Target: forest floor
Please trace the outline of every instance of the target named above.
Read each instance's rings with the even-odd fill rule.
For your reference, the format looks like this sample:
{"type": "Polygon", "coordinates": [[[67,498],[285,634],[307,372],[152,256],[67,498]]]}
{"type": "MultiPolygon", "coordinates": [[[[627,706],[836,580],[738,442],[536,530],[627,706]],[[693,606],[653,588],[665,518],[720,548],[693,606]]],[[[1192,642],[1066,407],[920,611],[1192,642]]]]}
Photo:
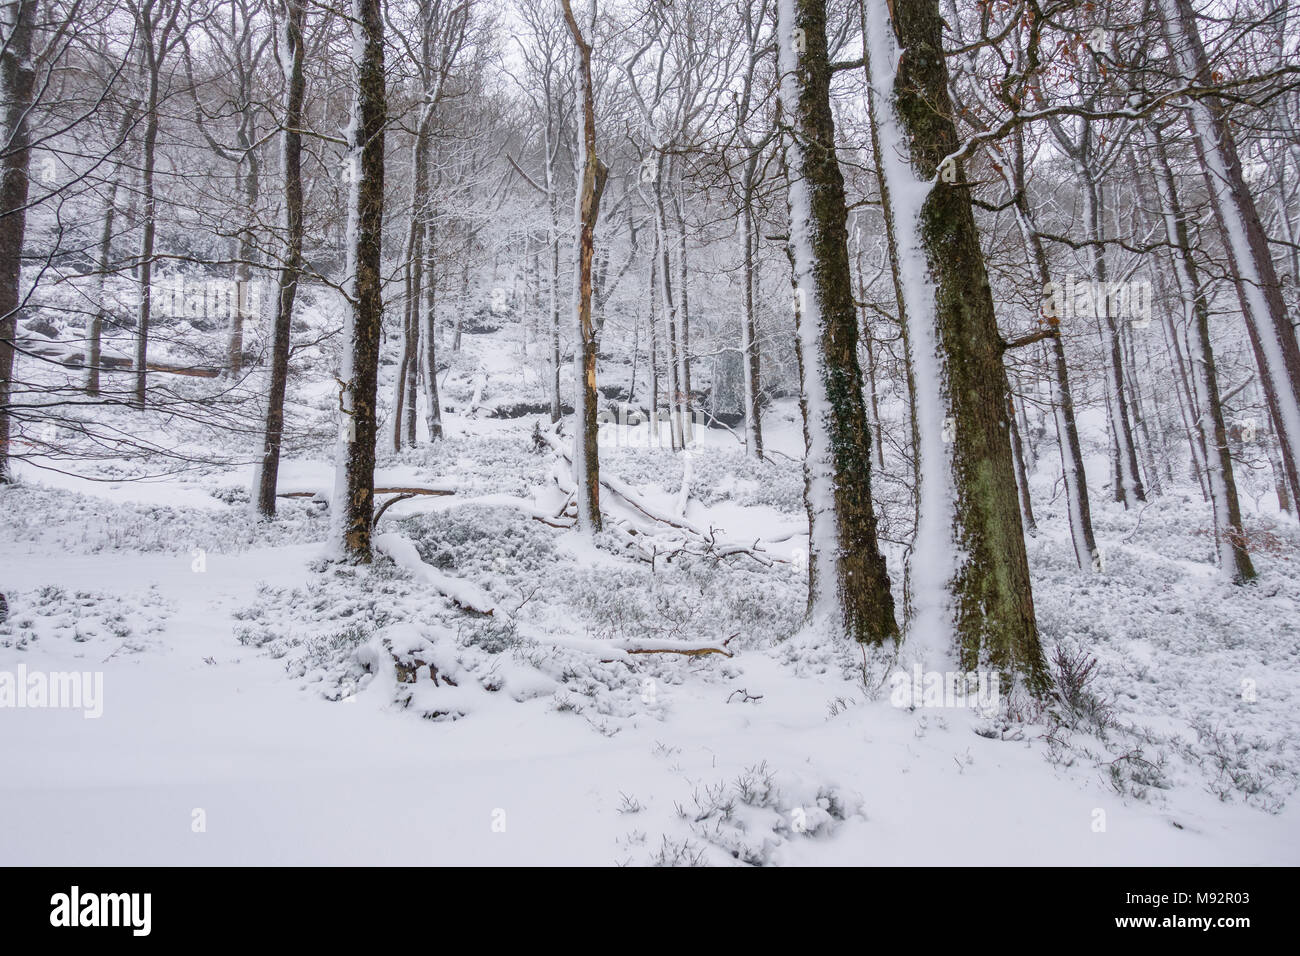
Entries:
{"type": "MultiPolygon", "coordinates": [[[[608,431],[601,463],[642,505],[706,533],[673,530],[607,493],[610,515],[654,550],[654,564],[638,559],[615,532],[590,539],[532,518],[561,513],[563,471],[553,450],[533,447],[533,418],[485,418],[485,395],[530,384],[486,337],[467,337],[471,356],[448,375],[445,442],[381,455],[377,485],[454,488],[455,495],[411,498],[389,508],[377,528],[390,555],[363,569],[325,562],[328,516],[308,498],[285,499],[273,525],[248,518],[249,465],[206,466],[154,479],[148,462],[106,459],[74,476],[24,463],[18,484],[0,490],[0,584],[10,611],[0,630],[0,672],[102,672],[100,709],[1,708],[0,864],[1127,864],[1300,864],[1300,734],[1300,535],[1295,524],[1246,506],[1261,580],[1243,589],[1213,574],[1208,511],[1195,487],[1174,487],[1139,511],[1103,501],[1104,460],[1094,462],[1094,519],[1106,563],[1100,574],[1074,566],[1049,444],[1033,481],[1041,531],[1029,542],[1035,603],[1046,652],[1065,693],[1038,711],[893,706],[885,669],[800,627],[806,589],[797,407],[778,402],[766,418],[771,460],[755,463],[725,429],[702,430],[690,457],[646,444],[646,428],[608,431]],[[683,642],[725,647],[734,656],[625,653],[683,642]],[[393,655],[432,664],[442,679],[401,683],[393,655]],[[758,554],[718,555],[719,546],[757,543],[758,554]],[[490,618],[459,606],[446,594],[495,609],[490,618]]],[[[295,415],[320,418],[321,447],[294,453],[281,472],[281,489],[329,492],[329,380],[302,386],[295,415]]],[[[134,433],[202,447],[206,433],[157,413],[103,411],[134,433]]],[[[900,581],[901,547],[888,544],[891,574],[900,581]]]]}

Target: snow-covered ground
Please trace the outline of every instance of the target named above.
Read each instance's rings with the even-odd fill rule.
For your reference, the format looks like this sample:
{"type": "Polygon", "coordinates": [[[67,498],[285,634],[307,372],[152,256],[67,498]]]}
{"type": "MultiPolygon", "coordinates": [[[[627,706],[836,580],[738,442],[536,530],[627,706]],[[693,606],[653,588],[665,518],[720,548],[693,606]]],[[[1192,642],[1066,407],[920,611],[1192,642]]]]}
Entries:
{"type": "MultiPolygon", "coordinates": [[[[310,499],[285,499],[278,522],[260,526],[247,516],[248,466],[207,467],[148,481],[138,463],[98,462],[92,481],[24,464],[18,485],[0,489],[0,584],[10,611],[0,630],[0,673],[101,672],[100,716],[78,708],[0,707],[0,864],[458,863],[463,864],[1300,864],[1300,811],[1293,798],[1300,766],[1300,536],[1294,523],[1251,511],[1260,582],[1237,589],[1213,576],[1208,510],[1194,488],[1174,488],[1138,513],[1093,497],[1103,573],[1075,568],[1048,445],[1034,480],[1041,533],[1029,543],[1040,628],[1065,698],[1046,709],[985,715],[967,706],[899,708],[855,648],[834,647],[800,627],[806,589],[797,408],[778,402],[766,420],[770,461],[754,463],[726,430],[704,430],[690,458],[646,444],[646,432],[609,429],[601,465],[652,509],[697,529],[644,539],[655,561],[638,560],[615,532],[591,542],[538,519],[562,512],[564,474],[553,451],[533,447],[533,418],[487,418],[482,409],[539,386],[500,338],[468,335],[447,387],[447,441],[381,457],[378,484],[455,488],[455,495],[404,500],[385,512],[378,529],[407,559],[348,569],[324,562],[327,519],[310,499]],[[731,655],[628,654],[666,641],[725,648],[731,655]],[[440,591],[495,609],[490,618],[458,606],[440,591]],[[759,556],[719,551],[758,541],[759,556]],[[414,683],[399,681],[401,663],[420,670],[414,683]],[[684,473],[690,477],[688,506],[679,512],[684,473]]],[[[282,490],[328,491],[333,470],[323,445],[285,462],[282,490]]],[[[201,443],[185,426],[119,411],[138,431],[201,443]]],[[[301,388],[299,415],[319,415],[328,436],[328,389],[301,388]]],[[[631,526],[654,523],[608,496],[609,508],[631,526]]],[[[902,550],[889,545],[890,573],[899,581],[902,550]]],[[[1100,490],[1105,460],[1094,460],[1089,477],[1100,490]]]]}

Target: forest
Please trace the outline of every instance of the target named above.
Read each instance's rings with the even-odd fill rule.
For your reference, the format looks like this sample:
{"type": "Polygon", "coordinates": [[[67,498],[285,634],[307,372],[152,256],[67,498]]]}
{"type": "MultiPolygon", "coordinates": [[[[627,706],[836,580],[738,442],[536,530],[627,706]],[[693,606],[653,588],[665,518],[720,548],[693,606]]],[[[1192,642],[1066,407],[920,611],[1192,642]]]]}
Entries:
{"type": "Polygon", "coordinates": [[[0,0],[0,755],[0,815],[27,823],[0,833],[0,864],[390,864],[719,866],[1300,864],[1300,299],[1300,7],[1274,0],[0,0]]]}

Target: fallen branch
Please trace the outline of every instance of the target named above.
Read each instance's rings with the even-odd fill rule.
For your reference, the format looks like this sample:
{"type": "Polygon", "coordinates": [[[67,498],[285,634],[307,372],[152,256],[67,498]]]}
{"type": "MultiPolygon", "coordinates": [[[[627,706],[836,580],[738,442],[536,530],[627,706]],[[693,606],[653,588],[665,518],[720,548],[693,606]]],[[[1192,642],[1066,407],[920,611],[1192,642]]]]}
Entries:
{"type": "MultiPolygon", "coordinates": [[[[759,549],[757,540],[753,546],[736,543],[718,544],[716,537],[716,530],[711,527],[704,529],[684,517],[674,517],[659,511],[645,501],[621,481],[605,473],[600,476],[601,485],[629,506],[654,521],[685,532],[696,537],[706,548],[703,552],[691,551],[683,547],[671,553],[709,554],[720,558],[740,554],[746,555],[766,567],[770,567],[774,563],[790,563],[785,559],[772,556],[759,549]]],[[[553,450],[566,461],[570,461],[569,455],[551,435],[543,433],[553,450]]]]}
{"type": "Polygon", "coordinates": [[[439,488],[407,487],[377,487],[373,489],[373,494],[403,494],[413,496],[423,495],[428,496],[448,496],[457,494],[455,489],[439,488]]]}
{"type": "Polygon", "coordinates": [[[646,654],[674,653],[689,656],[701,656],[711,654],[721,654],[729,658],[734,656],[731,652],[718,648],[708,647],[704,648],[676,649],[670,648],[636,649],[624,649],[625,653],[637,655],[646,654]]]}
{"type": "Polygon", "coordinates": [[[372,528],[377,525],[380,520],[389,507],[398,502],[417,496],[413,493],[409,492],[404,492],[396,495],[390,498],[377,509],[372,520],[372,528]]]}
{"type": "Polygon", "coordinates": [[[459,607],[487,616],[492,616],[495,611],[493,599],[482,589],[470,582],[454,578],[423,562],[413,543],[400,533],[384,533],[372,537],[372,547],[391,558],[396,564],[450,599],[459,607]]]}
{"type": "MultiPolygon", "coordinates": [[[[404,497],[427,496],[451,496],[456,494],[455,489],[408,487],[377,487],[373,489],[374,496],[389,494],[399,495],[404,497]]],[[[329,495],[321,491],[293,491],[276,493],[278,498],[317,498],[328,500],[329,495]]]]}
{"type": "Polygon", "coordinates": [[[537,642],[542,645],[598,655],[601,663],[630,662],[629,658],[634,655],[672,653],[692,657],[702,657],[716,654],[728,657],[735,655],[726,648],[739,634],[732,635],[718,645],[699,642],[660,640],[632,640],[610,641],[587,638],[564,637],[549,634],[537,636],[537,642]],[[608,656],[612,653],[618,656],[608,656]]]}
{"type": "Polygon", "coordinates": [[[652,641],[624,641],[614,642],[613,646],[629,655],[637,655],[667,653],[680,654],[686,656],[705,656],[711,654],[720,654],[729,658],[735,655],[725,648],[739,634],[733,634],[724,641],[721,647],[712,646],[707,644],[692,642],[652,641]]]}

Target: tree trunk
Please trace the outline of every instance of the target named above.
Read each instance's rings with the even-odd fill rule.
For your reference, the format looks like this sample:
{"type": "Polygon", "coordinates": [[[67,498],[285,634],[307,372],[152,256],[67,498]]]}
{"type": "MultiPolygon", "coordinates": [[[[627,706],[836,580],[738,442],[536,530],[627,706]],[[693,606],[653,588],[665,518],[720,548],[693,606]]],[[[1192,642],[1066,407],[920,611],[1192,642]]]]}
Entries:
{"type": "Polygon", "coordinates": [[[678,292],[679,300],[679,326],[681,335],[679,356],[680,368],[679,376],[682,387],[681,407],[682,416],[683,447],[694,441],[694,429],[692,417],[692,394],[690,364],[690,332],[688,282],[687,240],[684,201],[679,197],[676,203],[676,210],[678,222],[679,272],[678,292]]]}
{"type": "Polygon", "coordinates": [[[551,420],[553,424],[559,422],[562,414],[562,403],[560,387],[561,347],[559,296],[560,268],[560,246],[556,186],[553,180],[552,160],[548,141],[547,156],[547,190],[550,219],[548,241],[550,256],[550,270],[549,299],[551,319],[551,420]]]}
{"type": "MultiPolygon", "coordinates": [[[[1218,97],[1207,94],[1190,98],[1189,112],[1197,155],[1203,168],[1218,225],[1224,237],[1230,273],[1235,284],[1269,409],[1278,430],[1279,452],[1293,500],[1300,499],[1300,348],[1287,313],[1266,234],[1245,180],[1233,135],[1218,97]]],[[[1189,0],[1161,0],[1162,21],[1172,60],[1182,76],[1210,88],[1214,82],[1189,0]]]]}
{"type": "Polygon", "coordinates": [[[137,318],[135,405],[142,410],[146,406],[148,341],[151,315],[151,290],[156,221],[154,178],[157,139],[159,127],[159,89],[161,64],[157,53],[152,46],[152,39],[146,39],[145,47],[147,95],[141,169],[142,233],[138,266],[139,302],[137,318]]]}
{"type": "Polygon", "coordinates": [[[410,290],[410,324],[403,350],[410,355],[406,378],[405,412],[404,416],[407,446],[414,446],[417,438],[417,403],[418,399],[419,361],[420,309],[423,274],[423,231],[415,223],[414,240],[412,247],[410,290]]]}
{"type": "Polygon", "coordinates": [[[760,372],[761,367],[755,304],[755,286],[757,279],[755,264],[755,254],[757,243],[753,207],[754,177],[759,156],[757,151],[752,149],[742,172],[742,225],[744,301],[745,312],[742,322],[742,361],[744,377],[744,395],[746,423],[746,446],[748,453],[759,459],[763,460],[763,445],[761,413],[759,402],[760,372]]]}
{"type": "Polygon", "coordinates": [[[403,346],[396,379],[394,400],[393,445],[395,451],[401,451],[403,429],[409,445],[414,445],[416,440],[417,402],[419,370],[420,307],[423,276],[423,248],[424,232],[422,225],[427,185],[426,173],[428,130],[432,109],[428,106],[421,112],[412,149],[413,180],[411,206],[403,252],[403,346]]]}
{"type": "MultiPolygon", "coordinates": [[[[245,322],[250,315],[249,308],[252,279],[252,262],[255,252],[255,239],[251,225],[241,231],[237,246],[236,297],[231,312],[231,321],[227,352],[227,363],[232,377],[237,377],[242,373],[245,322]]],[[[256,216],[256,210],[259,193],[259,172],[257,158],[252,149],[252,141],[247,128],[250,119],[244,119],[239,132],[239,145],[243,153],[241,164],[244,170],[241,182],[247,214],[252,218],[256,216]]]]}
{"type": "Polygon", "coordinates": [[[443,436],[443,429],[437,379],[436,342],[436,294],[437,288],[434,252],[435,224],[430,211],[425,222],[425,238],[424,243],[425,265],[422,271],[425,285],[424,298],[423,361],[427,403],[426,416],[431,442],[438,442],[443,436]]]}
{"type": "Polygon", "coordinates": [[[881,423],[876,369],[876,362],[872,334],[867,311],[865,278],[862,271],[861,252],[859,252],[858,263],[858,298],[861,303],[862,315],[860,333],[861,341],[866,357],[866,372],[867,394],[869,405],[869,425],[872,431],[874,454],[877,467],[883,471],[884,467],[883,446],[883,428],[881,423]]]}
{"type": "Polygon", "coordinates": [[[1032,503],[1021,435],[1017,422],[1013,399],[1008,395],[1008,421],[1010,432],[1010,441],[1014,458],[1016,483],[1019,495],[1023,527],[1028,535],[1037,536],[1037,527],[1032,508],[1032,503]]]}
{"type": "Polygon", "coordinates": [[[106,311],[105,305],[107,272],[111,266],[112,242],[115,219],[118,184],[116,177],[109,187],[109,192],[105,201],[97,261],[95,312],[91,319],[87,340],[87,377],[86,390],[88,395],[98,396],[100,392],[100,370],[102,347],[103,322],[106,311]]]}
{"type": "Polygon", "coordinates": [[[0,49],[0,90],[4,92],[3,107],[6,138],[4,155],[0,163],[0,484],[11,482],[10,446],[12,422],[10,413],[18,313],[21,301],[21,269],[29,188],[30,147],[28,117],[34,98],[36,72],[32,61],[33,33],[37,17],[37,0],[19,0],[5,5],[3,45],[0,49]]]}
{"type": "MultiPolygon", "coordinates": [[[[1057,317],[1041,316],[1042,320],[1058,332],[1048,340],[1049,371],[1052,405],[1062,466],[1073,549],[1080,569],[1100,570],[1100,564],[1091,521],[1089,497],[1064,344],[1057,317]]],[[[1018,137],[1016,144],[1016,161],[1011,167],[1009,186],[1015,198],[1016,221],[1024,243],[1030,267],[1040,290],[1045,293],[1051,282],[1047,256],[1030,210],[1025,188],[1022,145],[1018,137]]]]}
{"type": "Polygon", "coordinates": [[[272,344],[270,348],[270,386],[266,406],[266,424],[261,463],[256,481],[257,511],[266,518],[272,518],[276,512],[276,487],[279,477],[279,456],[285,431],[285,394],[289,381],[289,355],[294,309],[303,262],[303,136],[303,100],[307,84],[303,70],[303,23],[305,16],[305,0],[281,0],[284,22],[283,42],[286,58],[285,123],[281,143],[281,171],[285,180],[285,262],[279,270],[276,300],[276,318],[272,327],[272,344]]]}
{"type": "Polygon", "coordinates": [[[909,582],[909,633],[925,643],[956,641],[962,671],[990,667],[1021,680],[1033,694],[1047,693],[1051,684],[1037,635],[1021,517],[1017,499],[1007,400],[1008,388],[990,286],[960,164],[944,168],[956,173],[951,183],[939,171],[959,145],[948,89],[937,0],[864,0],[864,30],[877,161],[915,395],[920,509],[909,582]]]}
{"type": "MultiPolygon", "coordinates": [[[[671,276],[671,258],[664,200],[662,194],[661,175],[656,175],[653,186],[656,244],[659,256],[658,269],[659,282],[658,286],[667,323],[667,355],[668,369],[670,429],[673,450],[684,448],[682,403],[683,391],[682,364],[680,360],[679,327],[679,311],[674,297],[671,276]]],[[[663,156],[659,156],[657,169],[661,174],[663,166],[663,156]]]]}
{"type": "Polygon", "coordinates": [[[1194,259],[1188,223],[1180,202],[1165,145],[1156,129],[1149,124],[1145,130],[1155,161],[1153,170],[1189,335],[1191,366],[1200,405],[1193,411],[1206,461],[1206,471],[1215,523],[1216,552],[1220,571],[1235,583],[1245,583],[1256,576],[1247,548],[1221,402],[1209,329],[1209,306],[1194,259]]]}
{"type": "MultiPolygon", "coordinates": [[[[401,303],[402,307],[402,321],[400,336],[402,348],[395,376],[391,435],[393,452],[401,452],[406,405],[407,383],[412,377],[411,368],[415,355],[411,343],[412,317],[412,298],[411,265],[409,257],[402,267],[403,274],[401,303]]],[[[413,226],[408,232],[408,241],[403,245],[408,254],[412,251],[413,226]]]]}
{"type": "Polygon", "coordinates": [[[281,0],[284,20],[284,49],[287,62],[284,128],[282,134],[282,171],[284,186],[286,249],[284,263],[279,272],[276,304],[272,335],[270,380],[262,460],[255,483],[257,511],[267,519],[275,515],[279,464],[281,455],[294,300],[301,274],[303,235],[303,192],[301,172],[301,133],[305,87],[303,36],[306,0],[281,0]]]}
{"type": "Polygon", "coordinates": [[[384,188],[384,131],[386,116],[382,5],[380,0],[352,0],[353,63],[355,88],[350,133],[350,176],[348,273],[351,310],[344,332],[344,358],[341,376],[340,405],[344,418],[332,515],[335,540],[348,561],[364,563],[371,561],[371,535],[373,520],[373,482],[375,461],[377,380],[382,329],[382,294],[381,249],[384,188]]]}
{"type": "Polygon", "coordinates": [[[649,263],[649,360],[651,393],[650,412],[651,442],[657,446],[660,439],[660,424],[659,413],[661,392],[658,335],[656,312],[656,297],[659,250],[658,231],[656,227],[649,263]]]}
{"type": "Polygon", "coordinates": [[[835,635],[878,646],[899,637],[885,559],[879,548],[871,485],[871,442],[863,399],[862,376],[857,356],[857,318],[848,253],[846,205],[843,180],[835,154],[835,129],[830,103],[831,72],[827,48],[825,0],[792,0],[779,5],[778,35],[782,109],[792,128],[785,150],[789,182],[790,243],[798,334],[796,339],[805,440],[805,497],[809,520],[809,623],[835,635]]]}
{"type": "MultiPolygon", "coordinates": [[[[570,0],[562,0],[566,20],[578,53],[578,96],[582,111],[582,123],[577,160],[580,179],[575,200],[575,214],[577,229],[577,271],[574,294],[578,336],[575,359],[575,426],[573,462],[579,526],[589,534],[602,528],[599,498],[599,468],[597,430],[596,341],[592,318],[592,266],[594,254],[594,232],[598,220],[600,202],[608,171],[597,155],[591,58],[592,48],[583,35],[571,9],[570,0]]],[[[595,0],[590,1],[589,23],[594,27],[596,9],[595,0]]]]}

